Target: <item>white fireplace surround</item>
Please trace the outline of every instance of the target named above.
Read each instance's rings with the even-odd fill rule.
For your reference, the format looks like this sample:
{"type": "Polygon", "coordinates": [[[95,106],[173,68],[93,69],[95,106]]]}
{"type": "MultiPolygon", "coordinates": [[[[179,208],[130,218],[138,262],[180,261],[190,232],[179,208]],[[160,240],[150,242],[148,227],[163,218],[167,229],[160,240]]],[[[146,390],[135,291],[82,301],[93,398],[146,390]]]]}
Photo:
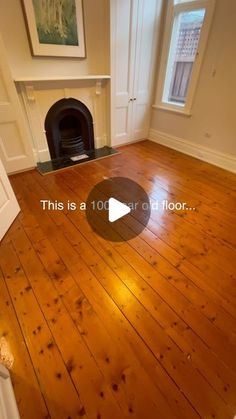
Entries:
{"type": "Polygon", "coordinates": [[[89,76],[68,77],[32,78],[27,78],[15,79],[15,81],[25,113],[32,140],[32,146],[34,154],[35,162],[43,162],[51,159],[48,146],[44,125],[46,116],[48,111],[54,103],[64,98],[74,98],[84,103],[88,108],[92,114],[94,126],[94,140],[96,149],[110,144],[109,137],[110,130],[109,121],[109,82],[110,76],[106,75],[88,75],[89,76]]]}

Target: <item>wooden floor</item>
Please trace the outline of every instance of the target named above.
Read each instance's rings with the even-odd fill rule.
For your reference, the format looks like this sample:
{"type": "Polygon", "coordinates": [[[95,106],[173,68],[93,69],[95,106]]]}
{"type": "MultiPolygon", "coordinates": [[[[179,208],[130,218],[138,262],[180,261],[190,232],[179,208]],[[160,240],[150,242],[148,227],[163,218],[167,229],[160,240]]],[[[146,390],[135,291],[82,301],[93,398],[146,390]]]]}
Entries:
{"type": "MultiPolygon", "coordinates": [[[[29,419],[47,418],[138,419],[190,419],[205,418],[232,419],[236,413],[236,208],[236,176],[208,164],[147,141],[121,148],[121,154],[43,177],[35,171],[12,176],[11,180],[22,210],[2,242],[0,249],[0,331],[10,344],[15,360],[12,377],[21,417],[29,419]],[[83,211],[42,211],[39,201],[45,199],[80,202],[85,200],[91,188],[104,177],[125,176],[138,182],[153,199],[188,202],[196,211],[153,213],[148,226],[140,236],[128,242],[106,242],[91,231],[83,211]]],[[[134,219],[128,226],[124,216],[124,231],[116,232],[122,237],[128,229],[136,230],[138,221],[134,219]]]]}

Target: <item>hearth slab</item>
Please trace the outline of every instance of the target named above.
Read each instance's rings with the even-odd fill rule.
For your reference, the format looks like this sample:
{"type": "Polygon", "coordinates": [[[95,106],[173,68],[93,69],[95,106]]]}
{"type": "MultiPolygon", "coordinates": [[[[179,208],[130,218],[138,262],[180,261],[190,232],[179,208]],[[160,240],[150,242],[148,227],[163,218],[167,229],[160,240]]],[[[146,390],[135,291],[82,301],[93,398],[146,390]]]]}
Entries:
{"type": "Polygon", "coordinates": [[[91,152],[85,151],[88,156],[88,157],[81,160],[76,161],[72,161],[70,157],[69,156],[65,157],[62,157],[48,161],[44,162],[38,162],[37,164],[37,168],[40,174],[45,175],[55,171],[60,170],[80,164],[84,164],[92,161],[95,160],[111,156],[117,154],[121,153],[120,152],[111,147],[105,146],[104,147],[94,150],[91,152]]]}

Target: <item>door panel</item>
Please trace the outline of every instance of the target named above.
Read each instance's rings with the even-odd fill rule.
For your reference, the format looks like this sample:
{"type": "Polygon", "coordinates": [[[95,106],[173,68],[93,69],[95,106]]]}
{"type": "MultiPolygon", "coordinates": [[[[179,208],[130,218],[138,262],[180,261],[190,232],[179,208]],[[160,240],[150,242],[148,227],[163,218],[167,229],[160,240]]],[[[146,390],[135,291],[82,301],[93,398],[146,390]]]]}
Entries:
{"type": "Polygon", "coordinates": [[[118,145],[130,141],[132,124],[132,102],[129,100],[132,98],[134,73],[133,65],[135,54],[137,6],[139,0],[112,0],[112,6],[111,23],[112,33],[111,52],[112,66],[114,70],[112,80],[112,121],[113,119],[112,145],[118,145]]]}
{"type": "Polygon", "coordinates": [[[8,173],[24,170],[35,166],[29,134],[24,121],[24,116],[10,71],[7,62],[7,58],[4,46],[0,36],[0,53],[1,57],[0,64],[0,156],[7,172],[8,173]]]}
{"type": "Polygon", "coordinates": [[[125,107],[121,108],[121,107],[116,109],[116,128],[117,138],[120,137],[125,137],[127,133],[127,129],[128,121],[127,122],[128,115],[127,111],[125,107]]]}
{"type": "Polygon", "coordinates": [[[157,31],[161,15],[162,1],[160,0],[140,0],[139,5],[136,49],[136,57],[135,64],[136,72],[134,80],[134,96],[136,99],[133,103],[133,127],[132,125],[133,137],[135,140],[147,138],[149,127],[152,96],[155,72],[156,46],[157,48],[158,35],[157,31]]]}
{"type": "Polygon", "coordinates": [[[19,127],[15,120],[10,122],[0,124],[0,143],[2,150],[2,152],[6,160],[10,161],[10,160],[18,157],[24,157],[26,152],[25,147],[23,142],[19,131],[19,127]],[[8,138],[8,141],[3,141],[4,138],[8,138]]]}
{"type": "Polygon", "coordinates": [[[111,0],[111,62],[112,74],[111,109],[112,145],[116,145],[144,138],[147,138],[150,119],[151,104],[153,89],[153,83],[155,75],[155,67],[156,53],[163,0],[111,0]]]}
{"type": "Polygon", "coordinates": [[[13,191],[1,160],[0,161],[0,241],[9,228],[11,224],[14,220],[20,210],[19,206],[13,191]]]}

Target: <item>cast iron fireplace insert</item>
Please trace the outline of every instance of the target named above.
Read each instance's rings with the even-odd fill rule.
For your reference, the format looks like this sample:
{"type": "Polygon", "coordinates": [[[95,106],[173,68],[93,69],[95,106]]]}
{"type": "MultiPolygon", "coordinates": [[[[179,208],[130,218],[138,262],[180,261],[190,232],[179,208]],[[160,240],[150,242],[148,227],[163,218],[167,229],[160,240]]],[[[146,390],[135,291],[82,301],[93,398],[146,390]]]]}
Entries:
{"type": "Polygon", "coordinates": [[[73,156],[93,151],[94,149],[94,142],[93,119],[89,109],[81,102],[73,98],[69,98],[67,99],[62,99],[56,102],[49,110],[45,119],[45,128],[47,140],[51,157],[53,159],[59,158],[65,156],[73,156]]]}

